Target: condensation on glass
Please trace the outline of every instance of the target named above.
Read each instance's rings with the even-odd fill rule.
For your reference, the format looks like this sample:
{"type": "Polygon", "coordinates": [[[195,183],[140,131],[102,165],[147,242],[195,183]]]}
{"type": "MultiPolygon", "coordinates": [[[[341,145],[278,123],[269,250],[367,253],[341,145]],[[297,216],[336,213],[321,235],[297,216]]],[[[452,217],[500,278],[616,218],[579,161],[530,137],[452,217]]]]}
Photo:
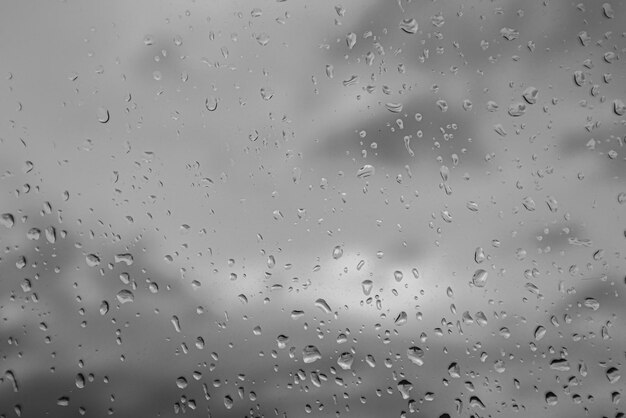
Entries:
{"type": "Polygon", "coordinates": [[[622,1],[411,0],[110,2],[34,1],[5,2],[0,13],[0,248],[0,417],[140,416],[281,417],[623,417],[626,350],[626,181],[626,4],[622,1]]]}

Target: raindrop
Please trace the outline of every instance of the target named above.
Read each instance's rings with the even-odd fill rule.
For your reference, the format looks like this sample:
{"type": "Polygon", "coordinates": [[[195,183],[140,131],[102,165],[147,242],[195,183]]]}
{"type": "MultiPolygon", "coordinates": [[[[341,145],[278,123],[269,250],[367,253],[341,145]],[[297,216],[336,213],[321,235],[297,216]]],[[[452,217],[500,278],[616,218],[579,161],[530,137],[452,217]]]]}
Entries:
{"type": "Polygon", "coordinates": [[[578,70],[574,72],[574,81],[577,86],[583,86],[586,80],[586,76],[585,73],[579,70],[578,70]]]}
{"type": "Polygon", "coordinates": [[[369,296],[371,292],[373,287],[373,283],[372,280],[368,280],[370,279],[362,281],[361,286],[362,286],[362,290],[365,296],[369,296]]]}
{"type": "Polygon", "coordinates": [[[117,299],[120,304],[130,303],[134,301],[134,294],[129,290],[124,289],[120,291],[119,291],[116,296],[117,299]]]}
{"type": "Polygon", "coordinates": [[[472,278],[472,282],[474,286],[481,288],[485,286],[486,285],[488,273],[485,270],[481,269],[477,269],[472,278]]]}
{"type": "Polygon", "coordinates": [[[331,308],[325,300],[321,298],[320,298],[315,301],[315,306],[317,307],[325,313],[328,314],[332,312],[331,308]]]}
{"type": "Polygon", "coordinates": [[[302,352],[303,360],[305,364],[309,364],[321,359],[322,357],[317,347],[313,345],[308,345],[303,348],[302,352]]]}
{"type": "Polygon", "coordinates": [[[406,312],[405,311],[401,311],[397,316],[394,322],[395,325],[398,326],[402,326],[406,324],[408,320],[408,317],[406,312]]]}
{"type": "Polygon", "coordinates": [[[539,340],[543,339],[546,334],[547,331],[545,327],[541,326],[537,326],[534,332],[534,337],[536,341],[541,341],[539,340]]]}
{"type": "Polygon", "coordinates": [[[418,30],[419,25],[418,25],[417,21],[413,18],[406,18],[401,21],[399,26],[401,30],[408,34],[415,34],[418,30]]]}
{"type": "Polygon", "coordinates": [[[210,96],[205,99],[205,106],[207,110],[212,112],[216,110],[218,106],[218,100],[217,98],[213,96],[210,96]]]}
{"type": "Polygon", "coordinates": [[[626,113],[626,105],[622,100],[618,99],[615,99],[613,103],[613,110],[616,115],[620,116],[624,116],[626,113]]]}
{"type": "Polygon", "coordinates": [[[171,318],[171,322],[176,332],[179,333],[181,332],[181,328],[179,318],[175,315],[174,314],[171,318]]]}
{"type": "Polygon", "coordinates": [[[610,3],[604,3],[602,6],[602,10],[605,17],[610,19],[614,18],[614,11],[610,3]]]}
{"type": "Polygon", "coordinates": [[[14,217],[12,214],[8,213],[3,213],[0,217],[0,224],[5,227],[7,228],[11,228],[14,226],[15,220],[14,222],[14,217]]]}
{"type": "Polygon", "coordinates": [[[86,262],[89,267],[94,267],[99,265],[101,260],[100,259],[97,255],[93,254],[88,254],[86,257],[86,262]]]}
{"type": "Polygon", "coordinates": [[[412,383],[405,379],[403,379],[397,384],[397,388],[398,390],[401,394],[403,399],[409,399],[410,395],[410,393],[409,393],[413,388],[413,387],[412,383]]]}
{"type": "Polygon", "coordinates": [[[421,348],[414,346],[410,347],[407,351],[407,357],[412,363],[416,365],[421,366],[424,364],[423,357],[424,356],[424,352],[421,348]]]}
{"type": "Polygon", "coordinates": [[[181,376],[176,379],[176,386],[180,389],[185,389],[188,385],[188,383],[186,378],[181,376]]]}
{"type": "Polygon", "coordinates": [[[389,102],[385,104],[386,109],[393,113],[398,113],[402,112],[403,108],[403,105],[400,103],[395,103],[389,102]]]}
{"type": "Polygon", "coordinates": [[[620,380],[621,376],[619,369],[615,367],[610,367],[606,372],[606,376],[608,380],[611,384],[615,384],[616,383],[620,380]]]}
{"type": "Polygon", "coordinates": [[[100,106],[97,110],[97,117],[99,122],[103,124],[107,123],[110,119],[110,115],[108,109],[101,107],[100,106]]]}
{"type": "Polygon", "coordinates": [[[354,355],[350,352],[345,352],[341,354],[337,360],[337,364],[344,370],[349,370],[352,366],[354,359],[354,355]]]}
{"type": "Polygon", "coordinates": [[[355,45],[357,40],[357,36],[355,33],[351,32],[346,35],[346,42],[349,49],[352,49],[355,45]]]}
{"type": "Polygon", "coordinates": [[[357,172],[357,177],[360,178],[366,178],[371,176],[375,174],[375,168],[371,165],[364,165],[364,166],[360,168],[357,172]]]}
{"type": "Polygon", "coordinates": [[[523,97],[526,102],[531,105],[535,104],[537,102],[538,94],[539,92],[537,88],[531,86],[527,88],[526,88],[522,94],[523,97]]]}
{"type": "Polygon", "coordinates": [[[518,117],[524,115],[526,111],[526,104],[522,102],[519,102],[509,105],[508,110],[508,114],[513,117],[518,117]]]}
{"type": "Polygon", "coordinates": [[[546,403],[550,406],[554,406],[557,405],[558,401],[558,397],[552,392],[550,391],[545,394],[545,399],[546,403]]]}

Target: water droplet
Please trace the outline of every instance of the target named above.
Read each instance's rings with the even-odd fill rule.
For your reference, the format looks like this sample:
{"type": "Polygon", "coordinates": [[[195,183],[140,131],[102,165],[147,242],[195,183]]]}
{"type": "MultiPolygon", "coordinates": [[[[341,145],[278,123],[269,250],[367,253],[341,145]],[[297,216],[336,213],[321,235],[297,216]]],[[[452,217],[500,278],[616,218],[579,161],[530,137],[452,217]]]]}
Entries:
{"type": "Polygon", "coordinates": [[[134,260],[132,254],[128,253],[122,253],[124,254],[119,254],[115,255],[114,259],[115,263],[119,263],[123,262],[124,263],[128,266],[132,265],[134,260]]]}
{"type": "Polygon", "coordinates": [[[539,340],[543,339],[546,334],[547,331],[545,327],[541,326],[537,326],[534,332],[534,337],[536,341],[541,341],[539,340]]]}
{"type": "Polygon", "coordinates": [[[255,37],[256,40],[259,45],[264,46],[268,45],[269,41],[270,41],[270,37],[269,35],[265,33],[260,33],[262,34],[257,34],[255,37]]]}
{"type": "Polygon", "coordinates": [[[227,410],[228,409],[232,409],[234,402],[231,396],[229,395],[225,395],[224,398],[224,404],[227,410]]]}
{"type": "Polygon", "coordinates": [[[188,383],[186,378],[181,376],[176,379],[176,386],[180,389],[185,389],[188,385],[188,383]]]}
{"type": "Polygon", "coordinates": [[[614,11],[610,3],[604,3],[602,6],[602,10],[605,17],[610,19],[614,18],[614,11]]]}
{"type": "Polygon", "coordinates": [[[375,174],[375,168],[371,165],[364,165],[364,166],[360,168],[357,172],[357,177],[360,178],[366,178],[371,176],[375,174]]]}
{"type": "Polygon", "coordinates": [[[550,406],[554,406],[558,404],[558,397],[552,392],[550,391],[545,394],[545,399],[546,403],[550,406]]]}
{"type": "Polygon", "coordinates": [[[179,333],[181,332],[181,327],[179,318],[175,315],[174,314],[171,318],[171,322],[176,332],[179,333]]]}
{"type": "Polygon", "coordinates": [[[421,366],[424,364],[423,358],[424,354],[424,352],[421,348],[415,346],[411,347],[407,350],[407,357],[411,362],[412,363],[416,365],[421,366]]]}
{"type": "Polygon", "coordinates": [[[214,96],[210,96],[205,99],[205,106],[207,110],[212,112],[216,110],[218,106],[218,99],[214,96]]]}
{"type": "Polygon", "coordinates": [[[620,380],[621,376],[619,369],[615,367],[610,367],[606,372],[606,376],[608,380],[611,384],[615,384],[616,383],[620,380]]]}
{"type": "Polygon", "coordinates": [[[19,385],[16,377],[14,372],[11,370],[6,370],[4,375],[5,377],[11,384],[14,392],[18,392],[19,390],[19,385]]]}
{"type": "Polygon", "coordinates": [[[504,39],[511,41],[517,39],[519,36],[519,32],[514,29],[505,27],[503,27],[500,31],[500,33],[504,39]]]}
{"type": "Polygon", "coordinates": [[[15,220],[14,222],[14,217],[12,214],[8,213],[3,213],[0,217],[0,224],[5,227],[7,228],[11,228],[14,226],[15,220]]]}
{"type": "Polygon", "coordinates": [[[586,80],[586,76],[584,72],[579,70],[578,70],[574,72],[574,81],[577,86],[583,86],[586,80]]]}
{"type": "Polygon", "coordinates": [[[303,358],[303,362],[306,364],[309,364],[321,359],[322,357],[317,347],[313,345],[308,345],[303,348],[302,354],[303,358]]]}
{"type": "Polygon", "coordinates": [[[626,105],[622,100],[618,99],[615,99],[613,103],[613,110],[616,115],[620,116],[624,116],[626,113],[626,105]]]}
{"type": "Polygon", "coordinates": [[[102,301],[100,306],[99,311],[101,315],[105,315],[108,313],[109,309],[109,305],[107,301],[102,301]]]}
{"type": "Polygon", "coordinates": [[[93,254],[88,254],[86,257],[86,264],[90,267],[94,267],[99,265],[101,261],[99,257],[97,255],[93,254]]]}
{"type": "Polygon", "coordinates": [[[626,192],[620,192],[617,196],[617,201],[619,204],[623,204],[626,203],[626,192]]]}
{"type": "Polygon", "coordinates": [[[522,102],[519,102],[509,105],[508,110],[508,114],[513,117],[519,117],[525,114],[526,112],[526,104],[522,102]]]}
{"type": "Polygon", "coordinates": [[[373,283],[372,280],[365,280],[361,282],[362,290],[365,296],[369,296],[371,292],[373,287],[373,283]]]}
{"type": "Polygon", "coordinates": [[[405,400],[410,398],[410,392],[413,388],[413,387],[412,383],[405,379],[403,379],[397,384],[397,388],[398,390],[401,394],[403,399],[405,399],[405,400]]]}
{"type": "Polygon", "coordinates": [[[315,301],[315,306],[322,310],[324,313],[328,314],[332,312],[331,308],[325,300],[321,298],[320,298],[315,301]]]}
{"type": "Polygon", "coordinates": [[[346,42],[349,49],[352,49],[355,45],[357,40],[357,36],[355,33],[351,32],[346,35],[346,42]]]}
{"type": "Polygon", "coordinates": [[[402,281],[403,277],[403,273],[401,271],[397,270],[395,271],[394,272],[394,278],[396,282],[398,282],[402,281]]]}
{"type": "Polygon", "coordinates": [[[417,33],[419,26],[417,22],[414,18],[406,18],[401,21],[399,26],[401,30],[408,34],[413,34],[417,33]]]}
{"type": "Polygon", "coordinates": [[[289,341],[289,337],[281,334],[277,338],[277,345],[279,349],[285,349],[289,341]]]}
{"type": "Polygon", "coordinates": [[[97,117],[99,122],[104,124],[110,121],[110,115],[108,109],[101,107],[100,106],[97,110],[97,117]]]}
{"type": "Polygon", "coordinates": [[[389,102],[385,104],[386,109],[393,113],[398,113],[402,112],[403,108],[403,104],[399,103],[395,103],[389,102]]]}
{"type": "Polygon", "coordinates": [[[343,250],[342,246],[338,245],[333,248],[332,255],[333,259],[337,260],[343,256],[343,250]]]}
{"type": "Polygon", "coordinates": [[[600,308],[600,304],[596,299],[592,298],[586,298],[584,302],[584,306],[595,311],[599,309],[600,308]]]}
{"type": "Polygon", "coordinates": [[[402,326],[406,324],[408,320],[408,317],[406,312],[405,311],[401,311],[397,316],[394,322],[395,325],[398,326],[402,326]]]}
{"type": "Polygon", "coordinates": [[[481,288],[485,286],[486,285],[488,273],[485,270],[481,269],[477,269],[472,278],[472,282],[474,286],[481,288]]]}
{"type": "Polygon", "coordinates": [[[117,299],[120,304],[130,303],[134,301],[134,295],[130,290],[124,289],[120,291],[119,291],[116,296],[117,299]]]}
{"type": "Polygon", "coordinates": [[[56,229],[52,226],[50,226],[45,229],[45,235],[48,242],[52,244],[56,243],[57,234],[56,233],[56,229]]]}
{"type": "Polygon", "coordinates": [[[550,367],[551,369],[556,371],[565,372],[569,371],[571,367],[570,366],[569,362],[565,359],[561,358],[557,358],[559,359],[553,359],[550,363],[550,367]]]}
{"type": "Polygon", "coordinates": [[[70,400],[70,398],[66,396],[64,396],[59,398],[58,397],[57,404],[59,406],[65,407],[69,406],[70,400]]]}
{"type": "Polygon", "coordinates": [[[86,381],[85,377],[82,373],[78,373],[75,377],[75,384],[77,388],[81,389],[85,387],[86,381]]]}
{"type": "Polygon", "coordinates": [[[460,367],[455,361],[448,366],[448,372],[451,377],[456,378],[460,378],[460,367]]]}
{"type": "Polygon", "coordinates": [[[537,102],[538,94],[539,92],[537,88],[531,86],[525,89],[522,95],[524,99],[528,104],[532,105],[536,103],[537,102]]]}
{"type": "Polygon", "coordinates": [[[345,352],[341,354],[337,360],[337,364],[344,370],[349,370],[352,366],[354,359],[354,355],[350,352],[345,352]]]}

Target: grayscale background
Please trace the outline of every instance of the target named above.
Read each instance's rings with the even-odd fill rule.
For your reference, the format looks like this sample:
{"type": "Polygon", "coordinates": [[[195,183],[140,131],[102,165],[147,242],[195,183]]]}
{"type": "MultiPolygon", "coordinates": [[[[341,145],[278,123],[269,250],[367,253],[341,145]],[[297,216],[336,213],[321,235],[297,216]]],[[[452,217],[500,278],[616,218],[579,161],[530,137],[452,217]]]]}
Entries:
{"type": "Polygon", "coordinates": [[[0,417],[172,417],[182,415],[204,417],[623,417],[626,373],[626,149],[626,5],[624,1],[506,0],[177,1],[5,0],[0,11],[0,417]]]}

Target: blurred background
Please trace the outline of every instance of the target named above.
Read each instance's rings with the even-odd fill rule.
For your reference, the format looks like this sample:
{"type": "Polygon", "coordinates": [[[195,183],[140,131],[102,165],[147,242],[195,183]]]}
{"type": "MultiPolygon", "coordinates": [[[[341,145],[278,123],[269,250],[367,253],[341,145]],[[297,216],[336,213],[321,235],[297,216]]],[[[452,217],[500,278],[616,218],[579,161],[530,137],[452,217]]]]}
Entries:
{"type": "Polygon", "coordinates": [[[624,417],[626,253],[626,134],[625,1],[428,0],[254,1],[6,1],[0,6],[0,368],[0,416],[241,417],[353,416],[358,417],[624,417]]]}

